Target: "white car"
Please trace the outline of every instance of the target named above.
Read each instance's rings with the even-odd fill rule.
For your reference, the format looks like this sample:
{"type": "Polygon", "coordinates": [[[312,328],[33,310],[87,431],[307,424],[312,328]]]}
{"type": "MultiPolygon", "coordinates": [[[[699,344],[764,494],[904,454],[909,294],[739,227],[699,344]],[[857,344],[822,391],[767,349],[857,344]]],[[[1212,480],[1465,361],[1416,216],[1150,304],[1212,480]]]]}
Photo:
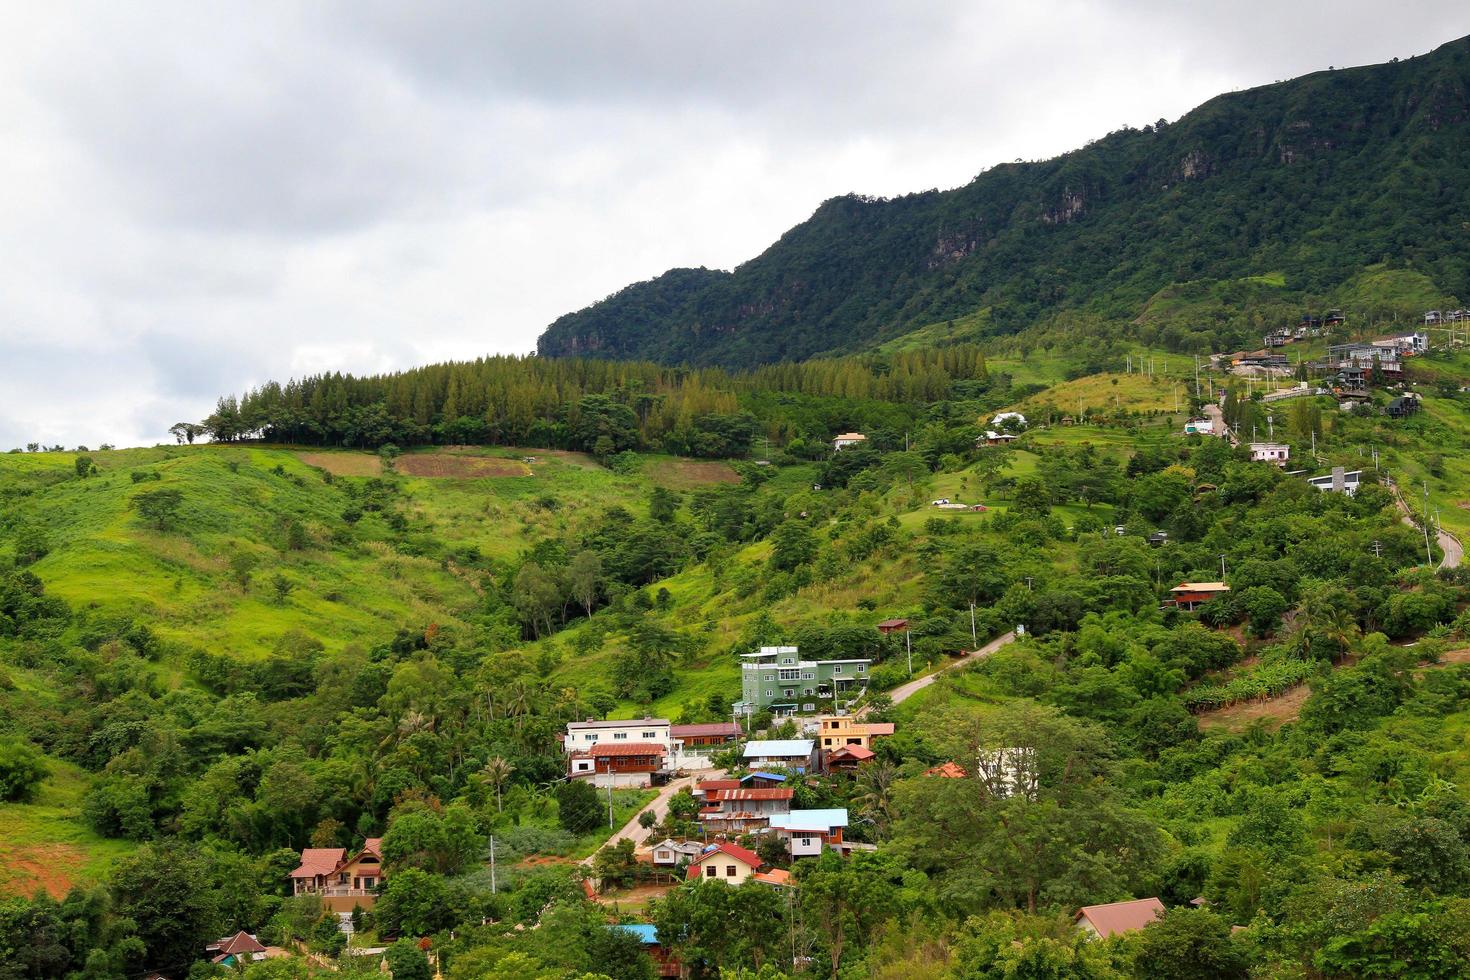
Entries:
{"type": "Polygon", "coordinates": [[[931,501],[931,506],[937,506],[946,505],[952,502],[947,498],[940,498],[935,500],[931,501]]]}

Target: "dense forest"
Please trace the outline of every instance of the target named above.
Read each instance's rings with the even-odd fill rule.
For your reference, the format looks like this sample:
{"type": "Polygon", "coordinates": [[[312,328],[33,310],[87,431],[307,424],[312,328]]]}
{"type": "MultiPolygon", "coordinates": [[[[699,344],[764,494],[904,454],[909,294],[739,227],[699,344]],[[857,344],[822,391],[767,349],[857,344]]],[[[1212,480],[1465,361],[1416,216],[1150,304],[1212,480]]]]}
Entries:
{"type": "Polygon", "coordinates": [[[225,397],[202,423],[181,423],[173,429],[179,440],[192,442],[199,434],[223,443],[256,437],[278,442],[367,447],[436,444],[495,444],[577,449],[606,456],[627,450],[656,447],[675,454],[720,458],[744,455],[756,436],[787,442],[796,424],[825,441],[828,426],[882,425],[900,416],[876,403],[916,406],[952,398],[962,382],[986,382],[985,357],[972,345],[891,355],[774,365],[738,372],[666,368],[652,363],[506,356],[428,366],[385,376],[320,375],[282,384],[273,382],[238,397],[225,397]],[[837,417],[819,422],[812,413],[837,417]]]}
{"type": "MultiPolygon", "coordinates": [[[[1062,309],[1109,321],[1133,321],[1155,293],[1173,284],[1281,273],[1288,296],[1297,300],[1337,288],[1365,268],[1388,259],[1432,280],[1446,295],[1470,295],[1470,267],[1463,244],[1470,191],[1470,39],[1460,39],[1422,56],[1376,66],[1327,71],[1214,99],[1174,122],[1121,130],[1055,160],[995,165],[961,188],[880,200],[852,195],[831,199],[762,254],[730,272],[678,268],[555,321],[538,342],[539,353],[696,364],[750,365],[866,348],[912,329],[983,311],[985,336],[1008,336],[1062,309]]],[[[1191,352],[1218,338],[1188,324],[1159,338],[1164,347],[1191,352]]]]}

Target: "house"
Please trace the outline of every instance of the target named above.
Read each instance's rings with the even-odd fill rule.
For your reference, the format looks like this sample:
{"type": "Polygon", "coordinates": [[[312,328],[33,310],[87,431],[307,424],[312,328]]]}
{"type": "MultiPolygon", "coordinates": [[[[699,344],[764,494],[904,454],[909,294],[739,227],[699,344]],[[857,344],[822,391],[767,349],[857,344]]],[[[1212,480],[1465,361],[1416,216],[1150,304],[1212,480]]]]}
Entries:
{"type": "Polygon", "coordinates": [[[1147,541],[1150,546],[1156,547],[1160,547],[1168,542],[1169,536],[1167,532],[1160,530],[1152,533],[1147,537],[1147,541]]]}
{"type": "Polygon", "coordinates": [[[1270,442],[1253,442],[1248,445],[1252,461],[1257,462],[1269,462],[1279,466],[1284,466],[1289,459],[1290,449],[1289,445],[1270,442]]]}
{"type": "Polygon", "coordinates": [[[1076,424],[1076,420],[1070,416],[1063,416],[1060,421],[1060,424],[1065,427],[1069,427],[1076,424]]]}
{"type": "Polygon", "coordinates": [[[739,885],[756,873],[762,863],[758,855],[736,844],[722,843],[711,846],[691,863],[687,872],[688,880],[702,879],[723,881],[729,884],[739,885]]]}
{"type": "Polygon", "coordinates": [[[928,777],[947,778],[967,778],[968,774],[964,768],[953,761],[948,761],[924,771],[923,775],[928,777]]]}
{"type": "Polygon", "coordinates": [[[1196,417],[1187,420],[1184,427],[1184,435],[1190,435],[1194,434],[1212,436],[1216,434],[1213,420],[1208,417],[1196,417]]]}
{"type": "Polygon", "coordinates": [[[1171,600],[1177,607],[1186,611],[1193,611],[1200,605],[1219,595],[1229,592],[1231,587],[1222,582],[1185,582],[1171,589],[1171,600]]]}
{"type": "Polygon", "coordinates": [[[1076,913],[1075,919],[1077,926],[1094,938],[1105,938],[1122,933],[1140,930],[1159,917],[1165,910],[1161,901],[1157,897],[1144,899],[1084,907],[1076,913]]]}
{"type": "Polygon", "coordinates": [[[645,717],[641,719],[609,720],[597,720],[590,718],[581,722],[569,722],[562,738],[564,752],[568,754],[581,750],[585,750],[596,744],[635,742],[660,744],[667,754],[675,754],[675,742],[671,730],[671,723],[666,719],[645,717]]]}
{"type": "Polygon", "coordinates": [[[1231,356],[1231,369],[1233,373],[1264,376],[1278,376],[1288,374],[1291,369],[1286,355],[1262,349],[1257,351],[1243,352],[1231,356]]]}
{"type": "Polygon", "coordinates": [[[652,924],[609,924],[605,928],[630,935],[635,939],[654,962],[655,974],[660,977],[680,977],[683,971],[680,961],[660,943],[656,926],[652,924]]]}
{"type": "Polygon", "coordinates": [[[848,825],[848,811],[844,808],[793,810],[786,814],[771,818],[769,825],[770,831],[788,843],[792,857],[820,856],[824,848],[830,844],[841,845],[844,828],[848,825]]]}
{"type": "Polygon", "coordinates": [[[320,894],[326,909],[335,912],[351,912],[356,905],[368,910],[375,904],[376,890],[385,877],[381,867],[381,838],[368,838],[357,852],[350,857],[344,848],[308,848],[303,850],[300,865],[289,874],[293,884],[293,894],[320,894]]]}
{"type": "Polygon", "coordinates": [[[1393,418],[1402,418],[1420,411],[1421,405],[1420,400],[1417,394],[1408,392],[1391,400],[1386,408],[1387,414],[1393,418]]]}
{"type": "Polygon", "coordinates": [[[891,736],[895,729],[894,723],[862,722],[849,715],[824,715],[817,720],[817,729],[820,747],[825,752],[844,746],[859,746],[866,749],[871,749],[873,740],[877,738],[891,736]]]}
{"type": "Polygon", "coordinates": [[[757,740],[746,743],[742,761],[747,767],[758,768],[770,766],[784,767],[801,774],[816,766],[817,759],[814,742],[810,739],[787,739],[783,740],[757,740]]]}
{"type": "Polygon", "coordinates": [[[273,955],[270,949],[259,942],[256,936],[240,931],[233,935],[225,937],[207,945],[204,950],[214,964],[227,967],[239,966],[277,956],[285,955],[285,951],[277,948],[273,955]]]}
{"type": "Polygon", "coordinates": [[[789,813],[794,795],[794,789],[782,787],[740,787],[740,788],[710,791],[705,794],[705,804],[698,817],[706,830],[739,833],[755,832],[765,828],[772,816],[789,813]]]}
{"type": "Polygon", "coordinates": [[[875,756],[873,750],[857,745],[845,745],[824,754],[823,762],[826,769],[830,772],[842,772],[853,773],[862,765],[872,760],[875,756]]]}
{"type": "Polygon", "coordinates": [[[875,626],[879,632],[884,635],[888,635],[893,633],[907,630],[909,625],[909,620],[901,618],[895,618],[882,621],[875,626]]]}
{"type": "Polygon", "coordinates": [[[1429,334],[1419,331],[1413,331],[1381,337],[1372,341],[1372,346],[1391,351],[1402,357],[1411,357],[1426,353],[1430,349],[1429,334]]]}
{"type": "Polygon", "coordinates": [[[992,425],[1003,427],[1010,423],[1015,427],[1024,428],[1028,425],[1026,417],[1022,413],[1014,411],[1000,412],[992,418],[992,425]]]}
{"type": "Polygon", "coordinates": [[[681,746],[681,754],[705,754],[714,749],[740,740],[742,732],[738,724],[730,722],[700,724],[674,725],[670,727],[670,737],[681,746]]]}
{"type": "Polygon", "coordinates": [[[858,445],[865,442],[867,437],[861,433],[850,432],[837,435],[833,440],[833,447],[834,451],[840,451],[851,446],[858,445]]]}
{"type": "Polygon", "coordinates": [[[738,780],[740,786],[778,786],[786,783],[786,776],[776,773],[755,771],[749,773],[738,780]]]}
{"type": "Polygon", "coordinates": [[[977,755],[976,776],[985,786],[992,797],[1003,799],[1018,796],[1034,799],[1039,787],[1039,776],[1037,752],[1034,746],[1004,746],[996,748],[980,750],[977,755]]]}
{"type": "Polygon", "coordinates": [[[1361,482],[1362,470],[1346,471],[1344,467],[1333,467],[1331,474],[1307,478],[1310,484],[1326,492],[1336,492],[1351,496],[1355,495],[1361,482]]]}
{"type": "Polygon", "coordinates": [[[697,841],[677,841],[671,838],[667,838],[652,846],[651,850],[652,862],[655,866],[675,866],[682,862],[691,860],[696,857],[702,852],[704,845],[697,841]]]}
{"type": "Polygon", "coordinates": [[[572,753],[568,759],[569,767],[568,776],[572,778],[590,778],[595,787],[626,786],[646,787],[652,785],[654,774],[664,769],[669,754],[662,744],[649,742],[599,744],[572,753]]]}
{"type": "Polygon", "coordinates": [[[1428,325],[1439,324],[1443,319],[1441,311],[1432,310],[1426,312],[1424,316],[1424,323],[1428,325]]]}
{"type": "Polygon", "coordinates": [[[1013,442],[1017,440],[1018,436],[1008,433],[991,430],[986,430],[984,435],[976,439],[976,444],[990,446],[1005,445],[1013,442]]]}
{"type": "Polygon", "coordinates": [[[707,779],[696,783],[691,790],[692,795],[697,799],[706,799],[709,793],[720,790],[740,788],[742,784],[739,779],[730,778],[726,779],[707,779]]]}
{"type": "Polygon", "coordinates": [[[760,647],[757,652],[742,655],[742,700],[733,706],[738,713],[750,715],[768,709],[780,716],[826,709],[834,711],[846,707],[866,688],[871,660],[853,659],[822,661],[799,660],[798,648],[792,646],[760,647]]]}

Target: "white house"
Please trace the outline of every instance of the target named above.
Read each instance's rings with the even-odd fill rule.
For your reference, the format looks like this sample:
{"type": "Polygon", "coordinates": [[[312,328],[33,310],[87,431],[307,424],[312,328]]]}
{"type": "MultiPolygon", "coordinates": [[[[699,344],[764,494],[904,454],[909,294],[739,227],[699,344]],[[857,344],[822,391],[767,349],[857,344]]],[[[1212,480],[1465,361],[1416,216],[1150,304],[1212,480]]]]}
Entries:
{"type": "Polygon", "coordinates": [[[669,837],[652,846],[652,863],[657,866],[674,866],[684,861],[691,861],[702,853],[704,846],[700,841],[676,841],[669,837]]]}
{"type": "Polygon", "coordinates": [[[788,740],[760,740],[748,742],[745,747],[743,761],[747,767],[756,768],[771,766],[785,767],[801,773],[814,766],[815,742],[810,739],[790,739],[788,740]]]}
{"type": "Polygon", "coordinates": [[[768,825],[771,831],[788,842],[792,857],[819,856],[829,843],[838,844],[842,842],[843,829],[848,825],[848,811],[844,808],[793,810],[786,814],[771,817],[768,825]]]}
{"type": "Polygon", "coordinates": [[[1279,466],[1284,466],[1289,459],[1290,450],[1288,445],[1269,442],[1251,442],[1249,446],[1252,461],[1259,462],[1269,462],[1279,466]]]}
{"type": "Polygon", "coordinates": [[[1184,427],[1184,434],[1215,435],[1214,424],[1213,420],[1208,417],[1200,417],[1187,420],[1184,427]]]}
{"type": "Polygon", "coordinates": [[[1351,496],[1355,494],[1361,482],[1362,470],[1346,471],[1344,467],[1333,467],[1331,474],[1307,478],[1310,484],[1325,492],[1336,492],[1351,496]]]}
{"type": "Polygon", "coordinates": [[[866,436],[861,433],[850,432],[837,435],[833,440],[833,447],[834,451],[839,451],[848,447],[861,444],[866,441],[866,436]]]}
{"type": "Polygon", "coordinates": [[[610,720],[587,719],[581,722],[568,722],[563,740],[564,752],[584,751],[596,745],[611,743],[651,743],[661,745],[668,754],[676,754],[676,743],[671,734],[671,722],[666,719],[644,717],[640,719],[610,720]]]}
{"type": "Polygon", "coordinates": [[[993,417],[992,424],[998,426],[1002,426],[1009,421],[1014,422],[1016,426],[1024,428],[1027,424],[1027,419],[1022,413],[1013,411],[999,413],[993,417]]]}
{"type": "Polygon", "coordinates": [[[997,798],[1007,798],[1013,796],[1024,796],[1029,799],[1035,799],[1039,781],[1036,748],[1028,746],[1017,746],[983,750],[978,753],[976,777],[985,783],[990,793],[997,798]]]}

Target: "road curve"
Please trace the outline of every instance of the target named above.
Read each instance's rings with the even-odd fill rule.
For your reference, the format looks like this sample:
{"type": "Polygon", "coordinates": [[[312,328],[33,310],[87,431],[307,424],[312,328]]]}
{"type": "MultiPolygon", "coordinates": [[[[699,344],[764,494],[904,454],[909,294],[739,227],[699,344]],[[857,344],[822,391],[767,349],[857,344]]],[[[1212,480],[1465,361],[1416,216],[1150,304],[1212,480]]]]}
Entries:
{"type": "MultiPolygon", "coordinates": [[[[624,838],[632,839],[637,849],[647,841],[651,831],[638,823],[642,813],[652,811],[659,822],[667,813],[670,799],[682,789],[693,786],[697,780],[723,778],[724,770],[708,769],[689,776],[677,778],[660,788],[656,797],[636,814],[618,831],[611,836],[598,850],[599,851],[624,838]]],[[[582,865],[591,866],[596,855],[596,851],[581,861],[582,865]]],[[[605,788],[598,793],[606,793],[605,788]]]]}
{"type": "MultiPolygon", "coordinates": [[[[966,665],[985,657],[1011,643],[1017,638],[1015,632],[1008,632],[976,650],[968,652],[954,662],[933,673],[906,683],[887,693],[894,705],[899,704],[921,690],[933,684],[938,677],[947,672],[966,665]]],[[[863,714],[868,709],[864,708],[858,714],[863,714]]]]}
{"type": "MultiPolygon", "coordinates": [[[[1464,551],[1462,544],[1453,534],[1440,528],[1436,533],[1436,541],[1442,553],[1442,559],[1437,568],[1457,568],[1463,563],[1464,551]]],[[[1421,526],[1414,511],[1409,507],[1396,484],[1391,484],[1397,507],[1401,513],[1403,523],[1416,528],[1421,526]]]]}

